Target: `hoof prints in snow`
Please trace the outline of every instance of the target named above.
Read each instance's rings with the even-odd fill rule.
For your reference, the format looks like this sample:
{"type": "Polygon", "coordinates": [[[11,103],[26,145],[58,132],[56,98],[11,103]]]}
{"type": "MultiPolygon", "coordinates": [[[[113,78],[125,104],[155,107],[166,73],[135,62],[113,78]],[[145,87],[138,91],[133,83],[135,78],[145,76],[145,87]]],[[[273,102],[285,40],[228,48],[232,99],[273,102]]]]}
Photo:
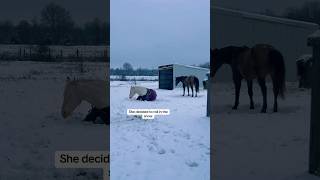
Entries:
{"type": "Polygon", "coordinates": [[[198,167],[198,163],[197,163],[193,161],[187,161],[186,164],[190,167],[198,167]]]}

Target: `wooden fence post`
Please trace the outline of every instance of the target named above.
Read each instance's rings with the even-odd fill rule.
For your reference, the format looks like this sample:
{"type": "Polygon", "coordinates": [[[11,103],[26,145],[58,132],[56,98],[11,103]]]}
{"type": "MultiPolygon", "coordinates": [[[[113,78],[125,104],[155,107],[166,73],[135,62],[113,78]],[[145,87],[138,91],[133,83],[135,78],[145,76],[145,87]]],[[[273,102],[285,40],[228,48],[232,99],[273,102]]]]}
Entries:
{"type": "Polygon", "coordinates": [[[320,73],[320,32],[318,29],[318,31],[311,35],[308,39],[308,46],[311,46],[313,50],[313,55],[312,74],[313,72],[312,81],[311,104],[311,113],[310,128],[309,161],[309,171],[310,173],[315,175],[320,176],[320,109],[319,111],[320,103],[320,79],[319,81],[320,73]]]}

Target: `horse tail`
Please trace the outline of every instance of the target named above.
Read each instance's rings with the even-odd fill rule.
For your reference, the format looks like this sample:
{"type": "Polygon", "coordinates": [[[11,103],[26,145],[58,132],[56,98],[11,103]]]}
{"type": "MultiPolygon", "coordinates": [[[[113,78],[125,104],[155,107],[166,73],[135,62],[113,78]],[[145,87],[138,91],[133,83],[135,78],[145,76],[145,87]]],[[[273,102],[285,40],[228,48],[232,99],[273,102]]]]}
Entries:
{"type": "Polygon", "coordinates": [[[284,59],[282,55],[279,51],[275,49],[271,49],[269,53],[269,57],[274,69],[274,74],[273,81],[274,86],[279,93],[280,97],[281,97],[284,99],[285,96],[284,95],[286,89],[285,84],[285,64],[284,59]]]}
{"type": "Polygon", "coordinates": [[[194,77],[195,84],[196,92],[199,92],[199,79],[196,77],[194,77]]]}

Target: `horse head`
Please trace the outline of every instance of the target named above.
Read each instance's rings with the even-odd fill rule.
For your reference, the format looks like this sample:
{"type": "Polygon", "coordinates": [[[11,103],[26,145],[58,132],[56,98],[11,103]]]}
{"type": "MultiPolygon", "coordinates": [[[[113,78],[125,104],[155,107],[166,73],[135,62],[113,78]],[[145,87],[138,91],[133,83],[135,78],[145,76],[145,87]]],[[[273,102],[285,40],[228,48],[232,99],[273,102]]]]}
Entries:
{"type": "Polygon", "coordinates": [[[135,87],[133,86],[131,86],[130,91],[129,98],[131,99],[135,94],[135,87]]]}
{"type": "Polygon", "coordinates": [[[65,118],[66,118],[72,114],[72,113],[75,109],[81,102],[81,100],[79,96],[78,98],[76,84],[73,82],[68,82],[68,79],[67,81],[64,92],[64,97],[62,106],[61,113],[64,119],[65,118]]]}
{"type": "Polygon", "coordinates": [[[218,70],[225,62],[225,61],[220,49],[214,48],[216,49],[210,49],[210,64],[212,77],[215,76],[215,75],[218,70]]]}
{"type": "Polygon", "coordinates": [[[178,76],[180,77],[176,77],[175,83],[176,81],[175,85],[176,83],[176,87],[181,81],[182,83],[185,78],[185,76],[178,76]]]}

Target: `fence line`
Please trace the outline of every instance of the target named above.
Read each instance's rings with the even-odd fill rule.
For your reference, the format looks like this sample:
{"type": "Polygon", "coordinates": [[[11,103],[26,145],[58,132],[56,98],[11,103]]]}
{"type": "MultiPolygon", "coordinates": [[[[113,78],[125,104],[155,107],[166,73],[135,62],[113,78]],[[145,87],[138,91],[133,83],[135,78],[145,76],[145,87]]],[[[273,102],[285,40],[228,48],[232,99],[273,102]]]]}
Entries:
{"type": "Polygon", "coordinates": [[[34,45],[30,46],[14,45],[10,45],[6,46],[2,45],[0,48],[0,60],[22,60],[29,61],[27,60],[46,61],[107,61],[109,58],[109,46],[66,46],[68,47],[60,46],[48,46],[34,45]]]}

